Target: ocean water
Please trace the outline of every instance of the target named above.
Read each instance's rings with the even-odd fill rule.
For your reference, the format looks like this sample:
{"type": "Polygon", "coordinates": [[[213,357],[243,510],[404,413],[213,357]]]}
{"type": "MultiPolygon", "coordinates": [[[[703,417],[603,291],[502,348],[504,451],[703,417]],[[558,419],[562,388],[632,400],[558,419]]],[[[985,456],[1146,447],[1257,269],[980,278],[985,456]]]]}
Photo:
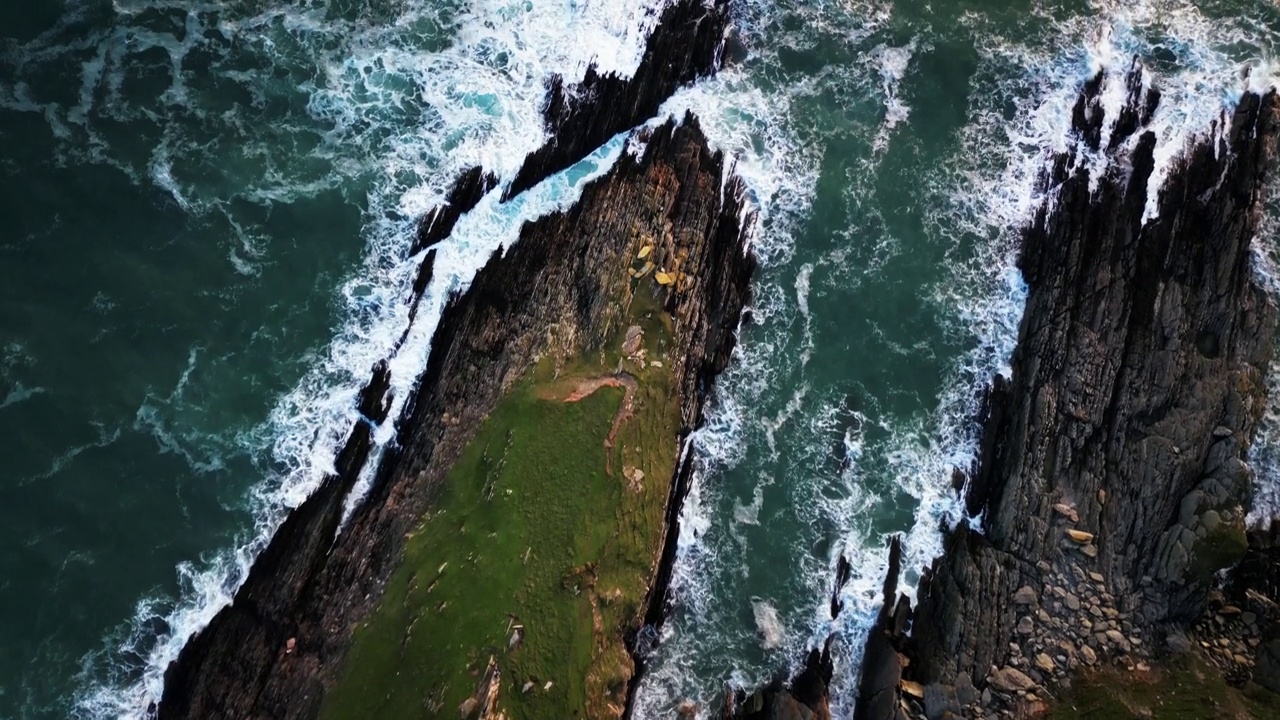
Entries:
{"type": "MultiPolygon", "coordinates": [[[[631,73],[663,0],[376,0],[73,0],[0,5],[0,585],[0,718],[143,717],[181,643],[226,602],[280,519],[320,480],[352,418],[352,401],[372,362],[391,353],[401,399],[423,366],[441,301],[526,219],[565,205],[626,148],[622,137],[509,204],[486,197],[442,248],[426,303],[411,327],[405,300],[417,264],[407,254],[414,220],[437,199],[459,169],[479,162],[507,179],[543,137],[538,112],[548,76],[579,77],[589,62],[631,73]]],[[[1280,10],[1267,0],[1013,1],[750,0],[736,3],[738,58],[718,76],[677,93],[663,114],[695,110],[715,145],[735,157],[761,215],[754,307],[695,444],[700,472],[684,516],[672,615],[658,634],[637,699],[637,718],[665,718],[686,698],[711,713],[727,682],[746,687],[785,673],[830,632],[836,633],[836,708],[850,708],[861,637],[876,605],[888,534],[907,536],[907,585],[938,550],[939,528],[959,518],[949,478],[973,456],[976,402],[1012,350],[1024,289],[1014,265],[1018,227],[1041,201],[1035,179],[1048,154],[1074,141],[1065,133],[1076,90],[1093,72],[1123,73],[1136,55],[1167,97],[1157,119],[1163,165],[1245,90],[1274,84],[1280,10]],[[843,615],[833,622],[828,606],[835,559],[844,552],[855,565],[843,615]]],[[[1270,422],[1257,454],[1265,497],[1280,485],[1280,421],[1270,422]]],[[[1258,239],[1260,277],[1270,281],[1273,223],[1258,239]]]]}

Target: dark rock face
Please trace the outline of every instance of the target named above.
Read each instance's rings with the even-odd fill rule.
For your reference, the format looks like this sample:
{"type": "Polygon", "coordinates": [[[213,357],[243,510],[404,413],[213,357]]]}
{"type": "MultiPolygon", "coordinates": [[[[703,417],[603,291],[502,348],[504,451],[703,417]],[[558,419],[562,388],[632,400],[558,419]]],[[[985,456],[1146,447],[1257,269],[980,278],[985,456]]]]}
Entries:
{"type": "Polygon", "coordinates": [[[1253,682],[1280,695],[1280,605],[1276,604],[1280,596],[1280,518],[1273,518],[1268,527],[1251,530],[1248,535],[1248,548],[1243,559],[1231,570],[1225,589],[1227,599],[1236,607],[1257,610],[1240,617],[1242,621],[1249,621],[1252,614],[1256,620],[1248,623],[1251,633],[1256,628],[1260,636],[1254,641],[1259,643],[1254,654],[1253,682]]]}
{"type": "MultiPolygon", "coordinates": [[[[755,264],[743,245],[753,218],[744,212],[742,184],[732,177],[721,194],[724,157],[709,150],[695,119],[689,117],[680,125],[670,122],[653,133],[643,157],[623,156],[609,173],[587,187],[576,207],[524,225],[519,243],[491,258],[466,292],[449,302],[434,336],[428,366],[412,405],[398,425],[398,443],[386,453],[371,492],[335,539],[343,501],[369,450],[370,424],[359,422],[333,476],[289,518],[258,561],[234,601],[188,644],[166,675],[165,695],[157,713],[163,718],[312,718],[318,713],[325,687],[342,662],[354,625],[370,611],[402,552],[405,533],[417,524],[453,464],[498,399],[553,342],[570,343],[574,352],[590,352],[614,334],[623,318],[616,299],[631,297],[631,282],[625,270],[646,237],[657,263],[684,253],[680,266],[692,281],[667,291],[664,301],[674,320],[676,348],[672,355],[687,433],[698,423],[711,376],[725,367],[755,264]]],[[[385,419],[386,366],[380,365],[362,400],[362,411],[375,423],[385,419]]],[[[661,596],[664,586],[656,582],[651,592],[661,596]]]]}
{"type": "MultiPolygon", "coordinates": [[[[1274,159],[1280,100],[1248,93],[1212,133],[1193,142],[1171,168],[1156,202],[1158,217],[1143,223],[1156,136],[1146,129],[1160,96],[1143,88],[1137,66],[1126,79],[1127,105],[1114,119],[1101,106],[1102,77],[1086,83],[1073,115],[1073,130],[1091,149],[1109,157],[1105,174],[1092,185],[1085,161],[1074,149],[1056,157],[1042,182],[1052,198],[1025,231],[1020,266],[1030,289],[1009,379],[998,378],[988,403],[981,452],[968,489],[968,510],[984,515],[982,533],[962,525],[946,539],[945,550],[923,580],[906,651],[912,662],[905,673],[923,686],[958,690],[969,681],[1011,694],[1030,691],[1053,678],[1054,659],[1013,650],[1041,627],[1064,634],[1082,600],[1058,583],[1067,576],[1103,598],[1093,630],[1110,653],[1135,651],[1145,628],[1186,622],[1200,613],[1214,571],[1239,560],[1244,551],[1244,514],[1249,505],[1251,471],[1244,459],[1267,398],[1264,381],[1276,325],[1275,310],[1253,280],[1249,247],[1259,221],[1263,183],[1274,159]],[[1107,618],[1123,620],[1127,637],[1107,618]]],[[[897,705],[897,693],[873,635],[864,665],[863,693],[876,709],[897,705]]],[[[1090,664],[1095,652],[1082,644],[1078,648],[1090,664]]],[[[884,718],[892,715],[867,711],[857,717],[884,718]]]]}
{"type": "Polygon", "coordinates": [[[894,600],[901,567],[901,546],[899,538],[894,537],[891,542],[889,556],[889,568],[887,572],[882,595],[884,603],[869,633],[864,651],[863,672],[860,679],[858,697],[855,705],[854,716],[863,720],[894,720],[899,712],[898,689],[903,674],[899,655],[904,639],[895,621],[894,600]]]}
{"type": "Polygon", "coordinates": [[[660,30],[650,37],[640,64],[631,79],[599,74],[594,65],[588,69],[582,83],[567,86],[559,75],[550,81],[544,117],[551,136],[546,145],[529,155],[504,195],[504,199],[517,195],[554,173],[566,168],[616,135],[656,115],[660,106],[677,88],[714,73],[719,68],[729,27],[728,0],[679,0],[665,9],[659,21],[660,30]]]}
{"type": "Polygon", "coordinates": [[[469,169],[459,176],[446,196],[444,203],[428,212],[419,223],[417,235],[410,251],[410,255],[435,245],[448,237],[461,216],[475,207],[481,198],[497,184],[497,178],[477,166],[469,169]]]}
{"type": "MultiPolygon", "coordinates": [[[[177,661],[165,672],[166,691],[158,710],[160,717],[255,717],[236,690],[262,687],[273,664],[284,658],[290,639],[297,635],[296,607],[314,590],[313,581],[325,564],[327,552],[341,519],[344,498],[355,482],[372,449],[372,428],[386,419],[390,403],[388,395],[390,373],[385,360],[374,367],[372,379],[361,392],[359,407],[363,418],[355,424],[336,464],[337,474],[329,476],[315,492],[288,517],[264,552],[256,560],[249,576],[238,591],[233,605],[219,612],[207,628],[188,641],[177,661]]],[[[318,697],[305,694],[298,698],[309,703],[295,707],[300,716],[315,715],[318,697]]]]}

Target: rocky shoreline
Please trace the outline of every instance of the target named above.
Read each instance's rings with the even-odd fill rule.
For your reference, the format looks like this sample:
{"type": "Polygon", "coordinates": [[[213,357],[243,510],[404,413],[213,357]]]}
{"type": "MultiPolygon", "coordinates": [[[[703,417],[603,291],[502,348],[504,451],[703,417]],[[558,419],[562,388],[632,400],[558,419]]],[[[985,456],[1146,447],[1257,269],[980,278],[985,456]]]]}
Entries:
{"type": "MultiPolygon", "coordinates": [[[[727,363],[755,264],[745,247],[754,219],[747,210],[741,181],[728,177],[725,158],[710,149],[693,116],[642,132],[642,156],[624,155],[608,173],[588,186],[575,207],[524,225],[518,243],[492,257],[465,293],[452,298],[434,334],[427,369],[401,418],[388,418],[388,363],[378,363],[360,396],[361,419],[354,426],[330,477],[284,521],[228,607],[190,640],[166,673],[163,699],[150,711],[159,718],[315,718],[339,672],[355,629],[374,608],[402,554],[406,536],[428,510],[448,471],[501,395],[542,355],[570,349],[592,353],[617,331],[621,316],[617,299],[632,297],[625,265],[647,242],[654,263],[681,270],[662,296],[662,306],[673,321],[675,344],[669,359],[681,410],[678,442],[698,425],[712,377],[727,363]],[[396,441],[385,452],[369,493],[338,535],[343,504],[372,451],[372,428],[389,420],[396,422],[396,441]]],[[[667,8],[650,38],[644,61],[633,77],[625,80],[590,71],[584,85],[568,93],[559,79],[551,83],[546,115],[552,140],[529,159],[505,194],[510,196],[578,160],[613,135],[648,119],[676,88],[718,68],[727,32],[727,3],[684,0],[667,8]]],[[[447,238],[458,218],[496,186],[496,179],[477,167],[458,178],[445,203],[422,220],[412,253],[424,252],[411,303],[414,311],[431,278],[435,244],[447,238]]],[[[665,598],[680,505],[688,489],[688,463],[672,477],[667,512],[668,530],[654,559],[646,616],[660,615],[665,598]]]]}
{"type": "MultiPolygon", "coordinates": [[[[1198,619],[1223,610],[1216,574],[1244,557],[1252,477],[1246,454],[1267,401],[1265,381],[1275,336],[1276,310],[1256,282],[1250,253],[1280,130],[1280,103],[1275,94],[1244,93],[1236,109],[1174,161],[1147,222],[1148,187],[1156,138],[1147,126],[1161,98],[1136,64],[1123,78],[1099,75],[1085,85],[1073,113],[1073,131],[1082,144],[1054,158],[1042,184],[1050,198],[1024,234],[1020,266],[1030,290],[1009,378],[998,378],[987,402],[980,456],[964,488],[969,514],[983,518],[980,529],[964,522],[946,537],[945,552],[923,576],[915,609],[886,583],[886,606],[866,646],[857,712],[859,720],[911,717],[1025,717],[1045,714],[1081,673],[1106,666],[1147,678],[1157,662],[1194,649],[1186,632],[1198,619]],[[1124,109],[1109,118],[1102,102],[1107,83],[1123,83],[1124,109]],[[1091,177],[1086,153],[1107,159],[1102,177],[1091,177]]],[[[1253,642],[1203,641],[1233,651],[1233,665],[1249,667],[1253,642]]]]}

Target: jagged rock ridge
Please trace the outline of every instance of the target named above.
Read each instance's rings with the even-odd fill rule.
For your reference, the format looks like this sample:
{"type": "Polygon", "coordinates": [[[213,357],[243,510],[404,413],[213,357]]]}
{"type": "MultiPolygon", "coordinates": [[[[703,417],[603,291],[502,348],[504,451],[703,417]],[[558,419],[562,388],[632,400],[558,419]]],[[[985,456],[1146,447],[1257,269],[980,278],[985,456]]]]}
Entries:
{"type": "MultiPolygon", "coordinates": [[[[531,303],[545,316],[556,293],[572,293],[585,339],[597,338],[612,316],[588,276],[593,267],[561,265],[565,242],[583,242],[584,228],[593,227],[604,238],[622,238],[625,222],[639,222],[638,212],[688,243],[685,267],[703,272],[696,283],[672,293],[670,310],[679,315],[678,341],[689,350],[678,367],[686,432],[698,423],[711,377],[726,364],[755,261],[742,248],[755,218],[745,211],[742,183],[734,177],[723,183],[724,158],[710,151],[693,118],[677,129],[671,123],[654,133],[642,160],[625,156],[606,177],[592,184],[574,209],[525,226],[518,247],[489,261],[465,296],[452,299],[434,336],[428,370],[397,424],[397,443],[385,453],[374,487],[342,535],[335,538],[343,503],[369,457],[372,427],[384,422],[390,405],[388,365],[379,362],[360,397],[361,420],[355,424],[330,477],[288,517],[254,565],[234,601],[188,642],[166,673],[163,699],[148,714],[174,718],[315,717],[326,685],[343,656],[354,620],[368,612],[396,561],[406,529],[415,522],[457,451],[504,386],[536,352],[539,333],[517,336],[516,324],[499,329],[468,326],[483,307],[492,319],[531,303]]],[[[576,162],[613,135],[649,118],[677,87],[717,70],[728,27],[727,0],[682,0],[665,11],[648,40],[641,68],[627,81],[590,70],[581,86],[566,86],[560,77],[551,82],[545,115],[552,140],[527,160],[504,200],[576,162]]],[[[433,273],[436,244],[448,237],[458,220],[498,183],[495,177],[476,166],[458,177],[442,205],[421,219],[410,255],[425,251],[410,299],[412,320],[433,273]]],[[[667,547],[651,590],[650,608],[661,608],[671,564],[667,547]]],[[[688,490],[688,470],[674,479],[670,503],[680,504],[688,490]]]]}
{"type": "Polygon", "coordinates": [[[1251,471],[1244,458],[1266,402],[1265,372],[1270,361],[1276,321],[1274,308],[1254,280],[1250,248],[1261,214],[1264,183],[1273,163],[1278,129],[1276,94],[1246,93],[1209,133],[1193,141],[1167,173],[1153,221],[1143,223],[1156,138],[1147,126],[1161,99],[1136,63],[1125,79],[1126,107],[1113,119],[1102,105],[1104,75],[1087,82],[1073,113],[1073,131],[1089,152],[1107,155],[1106,171],[1092,191],[1089,170],[1078,147],[1056,156],[1042,180],[1050,200],[1024,232],[1020,267],[1030,289],[1009,378],[998,378],[988,400],[981,451],[967,491],[967,508],[985,518],[981,533],[964,523],[946,538],[945,551],[922,580],[909,638],[901,634],[911,610],[883,614],[864,659],[859,720],[900,717],[899,691],[880,680],[903,672],[930,711],[971,714],[983,706],[1026,712],[1066,669],[1101,655],[1142,655],[1168,629],[1199,615],[1214,571],[1238,560],[1244,551],[1244,517],[1250,501],[1251,471]],[[975,700],[982,689],[993,691],[995,706],[975,700]],[[911,659],[902,670],[898,651],[911,659]]]}
{"type": "MultiPolygon", "coordinates": [[[[235,601],[189,643],[167,674],[161,718],[313,718],[350,641],[350,630],[374,605],[403,548],[405,534],[416,525],[452,465],[498,399],[549,346],[549,329],[586,352],[616,332],[621,312],[612,300],[630,293],[626,268],[639,246],[635,228],[650,229],[658,262],[684,253],[680,267],[692,280],[670,291],[665,304],[675,320],[676,351],[673,355],[686,434],[699,422],[710,379],[727,361],[755,262],[743,249],[752,218],[745,210],[743,185],[733,177],[723,185],[724,157],[709,150],[694,118],[678,126],[673,121],[651,133],[643,158],[624,156],[608,174],[588,186],[576,206],[525,225],[519,243],[491,258],[466,293],[451,300],[435,332],[432,355],[412,407],[398,425],[398,442],[386,453],[371,491],[340,536],[333,540],[342,500],[360,466],[354,459],[292,514],[255,566],[235,601]]],[[[367,388],[362,407],[371,420],[380,421],[375,408],[385,409],[385,383],[367,388]]],[[[359,423],[352,442],[367,450],[368,423],[359,423]]]]}

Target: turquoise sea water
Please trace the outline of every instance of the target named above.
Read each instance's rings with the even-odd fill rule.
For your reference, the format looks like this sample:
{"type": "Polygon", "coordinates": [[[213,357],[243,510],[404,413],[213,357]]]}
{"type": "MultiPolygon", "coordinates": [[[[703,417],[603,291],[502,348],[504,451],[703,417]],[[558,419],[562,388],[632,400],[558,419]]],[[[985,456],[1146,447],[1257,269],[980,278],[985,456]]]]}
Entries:
{"type": "MultiPolygon", "coordinates": [[[[232,592],[260,543],[328,466],[364,373],[405,331],[410,227],[460,168],[479,162],[507,176],[541,139],[537,110],[550,73],[581,74],[590,60],[629,73],[659,4],[612,1],[71,0],[63,4],[5,3],[0,10],[0,718],[144,717],[166,662],[232,592]]],[[[704,461],[685,519],[673,615],[661,632],[638,696],[638,717],[665,717],[685,697],[710,705],[728,681],[749,685],[788,670],[815,639],[838,633],[837,705],[847,706],[860,635],[874,608],[886,533],[907,532],[910,568],[936,553],[939,524],[956,520],[949,473],[970,458],[976,398],[1011,350],[1023,289],[1012,263],[1017,227],[1039,200],[1034,180],[1046,154],[1061,146],[1074,90],[1095,70],[1123,71],[1136,53],[1168,97],[1158,121],[1167,155],[1233,103],[1245,84],[1272,85],[1280,15],[1272,2],[903,2],[790,0],[736,5],[743,60],[672,99],[668,112],[697,111],[715,144],[735,156],[762,213],[755,308],[696,445],[704,461]],[[827,605],[835,557],[843,551],[856,566],[844,616],[833,623],[827,605]]],[[[395,367],[406,384],[421,366],[439,301],[525,218],[561,205],[622,150],[619,142],[506,209],[482,202],[440,254],[439,277],[395,367]]]]}

